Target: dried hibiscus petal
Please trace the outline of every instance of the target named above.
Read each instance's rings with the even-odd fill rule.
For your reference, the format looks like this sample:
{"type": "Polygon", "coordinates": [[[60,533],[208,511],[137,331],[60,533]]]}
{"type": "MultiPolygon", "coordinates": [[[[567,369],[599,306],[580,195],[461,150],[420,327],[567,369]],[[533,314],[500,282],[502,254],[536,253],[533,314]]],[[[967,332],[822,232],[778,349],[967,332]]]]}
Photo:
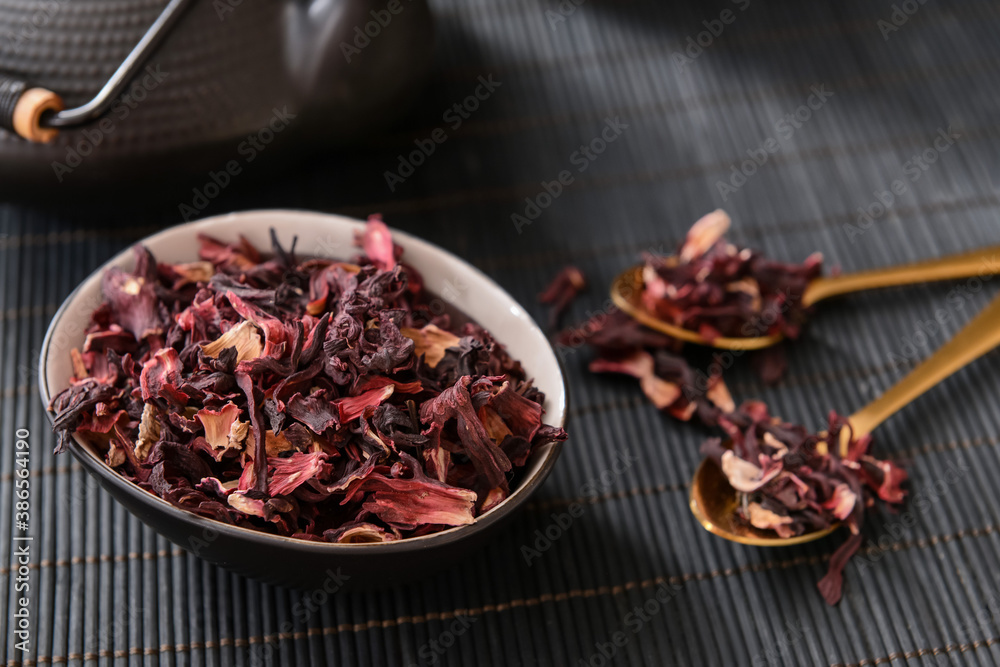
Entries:
{"type": "Polygon", "coordinates": [[[446,442],[446,449],[459,451],[468,456],[479,473],[492,488],[505,481],[505,473],[511,469],[511,462],[491,438],[474,410],[469,389],[471,376],[464,376],[454,385],[421,406],[420,419],[427,427],[423,434],[429,437],[435,446],[440,446],[449,433],[445,432],[445,426],[452,426],[457,435],[457,441],[446,442]]]}
{"type": "Polygon", "coordinates": [[[422,329],[402,328],[401,333],[414,342],[414,352],[418,357],[422,356],[426,365],[433,369],[444,358],[446,351],[459,346],[461,338],[450,332],[441,329],[433,324],[427,324],[422,329]]]}
{"type": "Polygon", "coordinates": [[[116,268],[107,269],[102,280],[102,289],[109,308],[109,317],[122,329],[131,333],[135,340],[141,341],[149,336],[162,334],[166,323],[161,304],[157,296],[154,282],[149,274],[150,263],[155,270],[155,264],[145,249],[140,246],[135,249],[137,267],[135,273],[129,273],[116,268]]]}
{"type": "Polygon", "coordinates": [[[562,315],[581,291],[585,289],[587,284],[583,273],[576,266],[566,266],[554,277],[552,281],[538,297],[540,303],[550,304],[549,328],[553,331],[558,328],[562,315]]]}
{"type": "Polygon", "coordinates": [[[719,374],[704,380],[704,387],[699,386],[692,370],[683,359],[664,350],[657,351],[656,356],[640,348],[626,353],[609,352],[591,362],[590,370],[594,372],[607,372],[627,374],[639,379],[641,389],[653,405],[681,421],[688,421],[697,415],[705,424],[714,425],[720,415],[734,410],[733,399],[719,374]]]}
{"type": "Polygon", "coordinates": [[[148,401],[154,398],[160,398],[177,403],[182,406],[187,403],[188,396],[178,389],[181,379],[182,364],[177,351],[172,348],[162,348],[155,353],[143,367],[140,377],[140,384],[143,400],[148,401]]]}
{"type": "Polygon", "coordinates": [[[340,423],[338,406],[321,392],[304,398],[300,393],[292,396],[287,403],[286,413],[290,416],[304,424],[317,434],[322,435],[328,428],[336,428],[340,423]]]}
{"type": "Polygon", "coordinates": [[[400,539],[398,531],[390,530],[372,523],[359,521],[347,524],[337,529],[327,531],[323,534],[327,541],[345,544],[363,544],[388,542],[400,539]]]}
{"type": "Polygon", "coordinates": [[[593,361],[590,365],[591,372],[609,372],[627,374],[639,379],[641,389],[655,406],[660,409],[668,409],[683,397],[680,387],[655,375],[655,363],[652,355],[647,352],[641,350],[619,359],[600,358],[593,361]]]}
{"type": "Polygon", "coordinates": [[[157,415],[157,411],[155,407],[152,403],[146,403],[143,407],[143,411],[139,425],[135,451],[136,456],[139,461],[146,461],[152,448],[159,440],[161,434],[162,428],[157,415]]]}
{"type": "Polygon", "coordinates": [[[379,215],[374,215],[369,218],[369,222],[361,238],[361,244],[366,257],[379,269],[385,271],[391,271],[396,265],[396,248],[393,242],[390,231],[379,215]]]}
{"type": "Polygon", "coordinates": [[[269,459],[269,467],[272,471],[268,489],[271,496],[287,495],[307,481],[317,476],[327,468],[326,460],[327,456],[324,452],[303,453],[295,452],[286,458],[276,457],[269,459]]]}
{"type": "Polygon", "coordinates": [[[478,496],[475,492],[445,484],[424,474],[418,462],[403,452],[400,463],[393,465],[389,475],[374,474],[364,479],[349,492],[345,502],[367,491],[364,508],[390,525],[405,529],[412,529],[421,524],[449,526],[463,525],[474,522],[473,510],[478,496]]]}
{"type": "Polygon", "coordinates": [[[201,423],[204,429],[204,438],[211,450],[214,459],[218,461],[231,450],[242,451],[249,433],[249,422],[239,420],[241,409],[231,401],[218,410],[204,408],[196,412],[195,416],[201,423]]]}
{"type": "Polygon", "coordinates": [[[245,320],[234,326],[210,343],[201,344],[201,349],[203,353],[212,358],[218,358],[223,351],[229,348],[235,348],[237,362],[255,359],[261,356],[264,350],[259,329],[251,322],[245,320]]]}

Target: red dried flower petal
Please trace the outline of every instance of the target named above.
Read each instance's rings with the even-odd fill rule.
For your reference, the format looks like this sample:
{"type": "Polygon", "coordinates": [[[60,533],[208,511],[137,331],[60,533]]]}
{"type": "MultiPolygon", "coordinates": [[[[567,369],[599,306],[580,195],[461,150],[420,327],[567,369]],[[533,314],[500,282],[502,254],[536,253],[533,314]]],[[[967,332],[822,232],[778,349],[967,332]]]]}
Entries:
{"type": "Polygon", "coordinates": [[[182,380],[181,374],[183,367],[177,351],[172,348],[162,348],[153,355],[143,366],[140,377],[141,394],[144,401],[149,401],[154,398],[161,398],[180,405],[186,405],[189,397],[177,388],[182,380]]]}
{"type": "Polygon", "coordinates": [[[731,222],[729,217],[722,209],[717,209],[698,220],[689,231],[679,253],[680,262],[690,262],[702,256],[720,240],[729,229],[731,222]]]}
{"type": "Polygon", "coordinates": [[[149,336],[162,334],[166,322],[162,316],[154,285],[143,267],[149,265],[148,252],[138,245],[135,250],[137,266],[135,274],[128,273],[113,267],[107,270],[102,279],[102,290],[110,309],[110,317],[126,331],[130,332],[136,341],[141,341],[149,336]]]}
{"type": "Polygon", "coordinates": [[[836,550],[831,558],[828,573],[818,582],[817,586],[828,605],[836,605],[840,600],[842,595],[843,571],[849,561],[860,548],[864,537],[860,533],[853,535],[836,550]]]}
{"type": "Polygon", "coordinates": [[[551,304],[549,323],[550,330],[557,329],[562,315],[579,293],[585,289],[587,284],[584,274],[576,266],[566,266],[554,277],[552,281],[538,297],[540,303],[551,304]]]}
{"type": "Polygon", "coordinates": [[[389,271],[396,267],[395,247],[388,228],[382,221],[381,216],[371,215],[362,237],[361,244],[365,254],[380,270],[389,271]]]}
{"type": "Polygon", "coordinates": [[[198,411],[195,416],[201,423],[204,429],[204,438],[212,456],[217,462],[230,450],[242,451],[249,433],[248,424],[239,420],[242,411],[235,403],[230,402],[217,411],[205,408],[198,411]]]}
{"type": "Polygon", "coordinates": [[[366,410],[373,409],[392,396],[395,390],[395,384],[389,384],[365,392],[357,396],[341,399],[335,402],[339,412],[340,423],[346,423],[365,414],[366,410]]]}
{"type": "Polygon", "coordinates": [[[304,483],[316,477],[330,466],[326,463],[327,455],[323,452],[304,453],[295,452],[288,458],[273,458],[268,461],[269,468],[272,472],[268,487],[271,496],[287,495],[304,483]]]}
{"type": "Polygon", "coordinates": [[[339,407],[333,402],[326,399],[322,392],[312,396],[304,397],[300,394],[293,395],[287,402],[286,410],[287,414],[309,427],[316,435],[322,435],[328,428],[335,428],[341,423],[339,407]]]}
{"type": "Polygon", "coordinates": [[[643,351],[637,351],[629,356],[616,360],[604,358],[595,359],[590,365],[590,371],[595,372],[609,372],[627,374],[639,379],[642,390],[653,404],[660,409],[665,409],[674,405],[683,396],[680,387],[655,375],[655,364],[652,355],[643,351]]]}
{"type": "Polygon", "coordinates": [[[346,525],[334,531],[327,531],[325,536],[328,541],[344,544],[360,544],[381,543],[399,540],[399,535],[384,528],[368,522],[358,522],[346,525]]]}
{"type": "Polygon", "coordinates": [[[418,357],[423,356],[426,364],[431,368],[436,367],[444,357],[447,350],[458,347],[461,339],[453,333],[443,330],[433,324],[428,324],[419,330],[405,327],[400,329],[403,335],[415,342],[414,352],[418,357]]]}
{"type": "Polygon", "coordinates": [[[471,381],[471,376],[464,376],[455,384],[421,406],[420,417],[422,423],[427,427],[423,434],[430,437],[435,446],[440,446],[443,429],[449,422],[453,422],[457,430],[463,453],[469,457],[476,469],[486,480],[491,488],[500,485],[505,479],[505,473],[513,467],[504,453],[492,440],[473,409],[471,397],[468,388],[471,381]]]}

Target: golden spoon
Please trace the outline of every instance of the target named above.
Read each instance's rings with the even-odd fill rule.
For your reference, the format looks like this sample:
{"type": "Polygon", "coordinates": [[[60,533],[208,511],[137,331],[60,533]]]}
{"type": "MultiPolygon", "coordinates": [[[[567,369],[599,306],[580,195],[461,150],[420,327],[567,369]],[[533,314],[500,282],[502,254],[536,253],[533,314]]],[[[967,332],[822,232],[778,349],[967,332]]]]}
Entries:
{"type": "MultiPolygon", "coordinates": [[[[809,283],[802,296],[802,306],[808,307],[826,298],[869,289],[953,279],[978,277],[1000,273],[1000,246],[993,246],[941,258],[892,267],[837,276],[819,277],[809,283]]],[[[719,337],[709,341],[697,332],[668,323],[646,309],[641,300],[643,286],[641,265],[629,269],[616,278],[611,287],[611,298],[618,308],[644,325],[683,341],[730,350],[755,350],[771,346],[779,342],[783,336],[777,335],[746,337],[719,337]]]]}
{"type": "MultiPolygon", "coordinates": [[[[997,296],[989,305],[951,339],[904,378],[878,398],[848,418],[856,437],[867,435],[890,416],[957,371],[1000,345],[1000,296],[997,296]]],[[[755,546],[788,546],[818,539],[837,529],[837,524],[823,530],[788,538],[778,537],[773,531],[757,529],[740,521],[735,512],[740,499],[716,462],[710,458],[700,464],[693,478],[690,493],[690,507],[695,516],[705,529],[728,540],[755,546]]],[[[846,456],[848,429],[843,430],[845,438],[841,443],[841,455],[846,456]]]]}

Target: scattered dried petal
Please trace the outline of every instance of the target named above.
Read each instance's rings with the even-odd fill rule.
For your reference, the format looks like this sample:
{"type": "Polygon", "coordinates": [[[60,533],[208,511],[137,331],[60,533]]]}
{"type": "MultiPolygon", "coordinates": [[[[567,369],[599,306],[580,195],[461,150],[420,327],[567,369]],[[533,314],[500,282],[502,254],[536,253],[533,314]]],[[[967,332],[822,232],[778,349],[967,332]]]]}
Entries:
{"type": "Polygon", "coordinates": [[[689,231],[679,253],[680,261],[686,263],[702,256],[720,240],[729,229],[731,221],[728,215],[721,208],[707,214],[697,221],[689,231]]]}
{"type": "Polygon", "coordinates": [[[566,266],[556,275],[552,281],[538,297],[539,302],[551,305],[549,321],[549,329],[554,331],[558,328],[562,315],[579,293],[585,289],[587,284],[584,274],[576,266],[566,266]]]}
{"type": "Polygon", "coordinates": [[[594,360],[590,365],[590,371],[595,372],[611,372],[627,374],[639,379],[642,390],[654,405],[660,409],[665,409],[673,405],[681,396],[681,390],[678,386],[655,375],[655,366],[653,357],[648,353],[640,351],[618,361],[602,358],[594,360]]]}

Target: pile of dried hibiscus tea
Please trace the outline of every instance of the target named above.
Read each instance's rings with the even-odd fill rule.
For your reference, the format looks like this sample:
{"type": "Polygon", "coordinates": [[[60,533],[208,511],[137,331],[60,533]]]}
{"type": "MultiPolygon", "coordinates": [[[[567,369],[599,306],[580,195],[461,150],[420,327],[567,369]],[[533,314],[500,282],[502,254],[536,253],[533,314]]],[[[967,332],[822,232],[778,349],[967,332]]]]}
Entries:
{"type": "MultiPolygon", "coordinates": [[[[830,605],[840,600],[844,567],[860,546],[864,515],[879,499],[891,507],[904,502],[906,473],[900,466],[870,456],[871,437],[855,438],[850,433],[847,456],[841,456],[839,445],[842,430],[850,428],[844,419],[831,412],[828,433],[816,434],[771,416],[763,402],[749,401],[737,406],[721,375],[736,359],[732,354],[689,345],[645,326],[614,308],[557,334],[556,343],[567,348],[589,347],[595,354],[588,367],[592,372],[625,374],[636,378],[647,399],[660,410],[679,421],[696,421],[725,435],[733,447],[724,447],[721,438],[709,438],[701,451],[716,460],[743,502],[738,516],[749,525],[787,537],[827,528],[834,523],[844,523],[852,535],[832,556],[828,573],[819,583],[820,592],[830,605]]],[[[705,337],[761,335],[779,332],[794,340],[807,314],[799,299],[809,281],[819,274],[821,259],[817,252],[802,265],[780,264],[722,241],[730,217],[718,210],[701,218],[689,232],[676,258],[647,257],[644,270],[645,306],[680,325],[699,330],[705,337]],[[771,328],[757,329],[759,321],[771,328]]],[[[786,363],[779,347],[754,352],[751,360],[762,380],[770,385],[784,373],[786,363]]],[[[545,294],[560,290],[571,299],[573,295],[560,275],[545,294]]]]}
{"type": "Polygon", "coordinates": [[[726,444],[721,438],[711,438],[702,445],[702,454],[716,461],[740,500],[737,515],[756,529],[773,531],[780,537],[791,537],[826,529],[838,521],[847,526],[851,535],[831,557],[828,574],[817,584],[827,603],[833,604],[840,600],[844,567],[861,546],[861,532],[866,510],[874,505],[877,498],[892,506],[902,504],[906,495],[901,485],[907,480],[907,473],[893,462],[876,459],[869,453],[872,436],[855,437],[847,420],[833,412],[828,416],[828,431],[816,434],[799,425],[788,423],[770,415],[765,404],[750,400],[735,411],[719,417],[718,424],[728,437],[726,444]],[[845,451],[841,451],[842,438],[847,443],[845,451]]]}
{"type": "Polygon", "coordinates": [[[819,276],[822,268],[822,254],[814,253],[799,265],[773,261],[748,248],[739,248],[722,238],[730,226],[730,218],[723,210],[716,210],[702,217],[690,230],[677,255],[664,256],[647,253],[644,258],[642,302],[644,307],[664,321],[695,332],[709,340],[721,337],[745,337],[781,334],[791,339],[798,338],[809,310],[803,306],[802,297],[810,281],[819,276]]]}
{"type": "Polygon", "coordinates": [[[464,525],[503,501],[516,485],[518,473],[536,446],[566,438],[565,431],[542,423],[544,397],[521,368],[482,327],[436,308],[417,271],[400,263],[402,252],[381,220],[374,216],[358,240],[364,253],[350,262],[295,257],[295,245],[284,251],[272,230],[273,256],[265,258],[245,240],[230,245],[202,235],[198,262],[160,265],[146,248],[137,245],[135,271],[108,270],[102,278],[104,301],[93,314],[82,349],[72,351],[74,374],[71,386],[51,400],[61,449],[74,433],[104,448],[107,463],[125,478],[178,507],[229,524],[307,540],[349,543],[394,541],[464,525]]]}

